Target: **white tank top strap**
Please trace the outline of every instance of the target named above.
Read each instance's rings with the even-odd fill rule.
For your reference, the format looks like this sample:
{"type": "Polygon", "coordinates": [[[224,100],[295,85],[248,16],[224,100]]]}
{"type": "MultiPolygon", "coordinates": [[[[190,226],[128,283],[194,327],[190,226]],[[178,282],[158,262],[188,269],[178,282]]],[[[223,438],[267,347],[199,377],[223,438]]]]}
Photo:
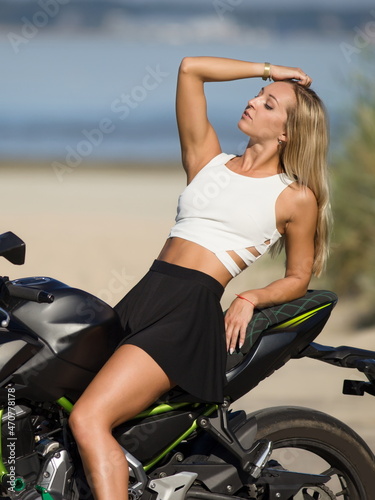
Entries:
{"type": "Polygon", "coordinates": [[[254,262],[257,258],[255,255],[245,248],[246,249],[237,249],[233,251],[244,261],[244,263],[248,266],[254,262]]]}
{"type": "Polygon", "coordinates": [[[216,257],[217,257],[230,273],[233,277],[234,277],[241,273],[241,269],[234,260],[227,252],[228,251],[218,251],[220,252],[215,252],[216,257]]]}
{"type": "Polygon", "coordinates": [[[265,253],[266,253],[270,246],[270,243],[262,243],[258,245],[255,245],[254,247],[259,254],[262,255],[265,253]]]}
{"type": "MultiPolygon", "coordinates": [[[[221,261],[233,277],[234,277],[241,273],[242,271],[235,261],[227,251],[220,251],[215,253],[216,257],[221,261]]],[[[254,262],[258,258],[247,249],[237,249],[233,250],[244,262],[248,266],[254,262]]]]}
{"type": "Polygon", "coordinates": [[[233,158],[237,156],[238,155],[233,154],[229,154],[222,152],[216,156],[206,164],[203,168],[204,168],[217,165],[221,165],[225,164],[231,160],[233,158]]]}

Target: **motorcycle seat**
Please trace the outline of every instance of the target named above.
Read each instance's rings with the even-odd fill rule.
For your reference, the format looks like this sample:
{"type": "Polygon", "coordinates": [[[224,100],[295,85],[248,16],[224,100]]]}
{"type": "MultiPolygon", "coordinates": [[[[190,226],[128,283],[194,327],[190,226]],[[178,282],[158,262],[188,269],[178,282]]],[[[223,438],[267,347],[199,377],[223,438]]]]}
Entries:
{"type": "Polygon", "coordinates": [[[298,318],[328,304],[337,303],[337,297],[335,293],[325,290],[310,290],[302,297],[286,303],[261,309],[255,309],[253,317],[247,328],[245,342],[241,349],[237,349],[231,356],[228,352],[227,363],[227,372],[235,366],[238,365],[249,352],[261,335],[266,331],[275,328],[280,328],[285,323],[293,321],[297,322],[298,318]]]}

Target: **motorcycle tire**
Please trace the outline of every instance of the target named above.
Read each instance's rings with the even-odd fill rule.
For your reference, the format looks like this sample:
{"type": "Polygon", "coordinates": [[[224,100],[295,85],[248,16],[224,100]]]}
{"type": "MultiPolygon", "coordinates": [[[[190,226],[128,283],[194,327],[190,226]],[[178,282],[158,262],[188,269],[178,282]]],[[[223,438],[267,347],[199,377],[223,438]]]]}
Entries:
{"type": "Polygon", "coordinates": [[[304,488],[293,498],[304,499],[329,499],[341,498],[345,500],[370,500],[374,498],[375,484],[375,463],[373,453],[361,437],[345,424],[330,415],[308,408],[282,406],[263,409],[250,414],[247,419],[255,419],[257,423],[257,432],[256,439],[266,439],[272,441],[273,447],[270,465],[275,464],[276,468],[281,466],[290,471],[329,475],[331,479],[322,486],[311,488],[304,488]]]}

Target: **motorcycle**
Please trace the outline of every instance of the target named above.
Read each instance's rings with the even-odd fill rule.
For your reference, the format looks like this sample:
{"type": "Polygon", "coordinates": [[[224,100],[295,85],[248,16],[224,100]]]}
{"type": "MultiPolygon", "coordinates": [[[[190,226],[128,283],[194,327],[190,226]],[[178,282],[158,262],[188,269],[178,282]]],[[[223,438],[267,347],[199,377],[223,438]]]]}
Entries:
{"type": "MultiPolygon", "coordinates": [[[[351,394],[375,394],[375,353],[349,347],[334,348],[313,343],[325,325],[337,301],[335,293],[315,290],[289,303],[256,311],[247,331],[246,341],[242,348],[228,357],[226,395],[224,404],[211,404],[198,400],[177,387],[167,393],[152,406],[112,431],[128,461],[130,474],[129,495],[130,500],[183,500],[187,499],[232,500],[332,500],[340,497],[346,500],[371,500],[375,484],[375,463],[373,453],[363,440],[345,424],[326,414],[311,409],[287,406],[264,409],[247,414],[243,410],[232,411],[229,406],[292,358],[310,357],[333,364],[357,369],[367,376],[368,382],[345,381],[344,392],[351,394]],[[296,458],[299,466],[290,468],[291,457],[296,458]]],[[[68,421],[73,405],[119,343],[123,334],[117,315],[109,305],[92,295],[49,277],[30,277],[11,280],[5,276],[0,278],[0,417],[1,431],[0,454],[0,496],[14,500],[88,500],[92,498],[68,421]]],[[[17,266],[25,260],[25,243],[11,231],[0,235],[0,254],[17,266]]],[[[109,477],[116,466],[114,458],[109,456],[101,473],[109,477]]]]}

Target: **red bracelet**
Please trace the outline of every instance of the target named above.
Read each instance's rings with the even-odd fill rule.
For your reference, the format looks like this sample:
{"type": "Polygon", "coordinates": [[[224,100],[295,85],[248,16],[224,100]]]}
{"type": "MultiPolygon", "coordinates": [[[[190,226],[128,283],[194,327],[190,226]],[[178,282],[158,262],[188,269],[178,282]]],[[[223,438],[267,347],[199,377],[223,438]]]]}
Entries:
{"type": "Polygon", "coordinates": [[[253,305],[254,308],[256,308],[255,304],[253,302],[246,298],[240,295],[236,294],[235,295],[239,298],[245,300],[253,305]]]}

